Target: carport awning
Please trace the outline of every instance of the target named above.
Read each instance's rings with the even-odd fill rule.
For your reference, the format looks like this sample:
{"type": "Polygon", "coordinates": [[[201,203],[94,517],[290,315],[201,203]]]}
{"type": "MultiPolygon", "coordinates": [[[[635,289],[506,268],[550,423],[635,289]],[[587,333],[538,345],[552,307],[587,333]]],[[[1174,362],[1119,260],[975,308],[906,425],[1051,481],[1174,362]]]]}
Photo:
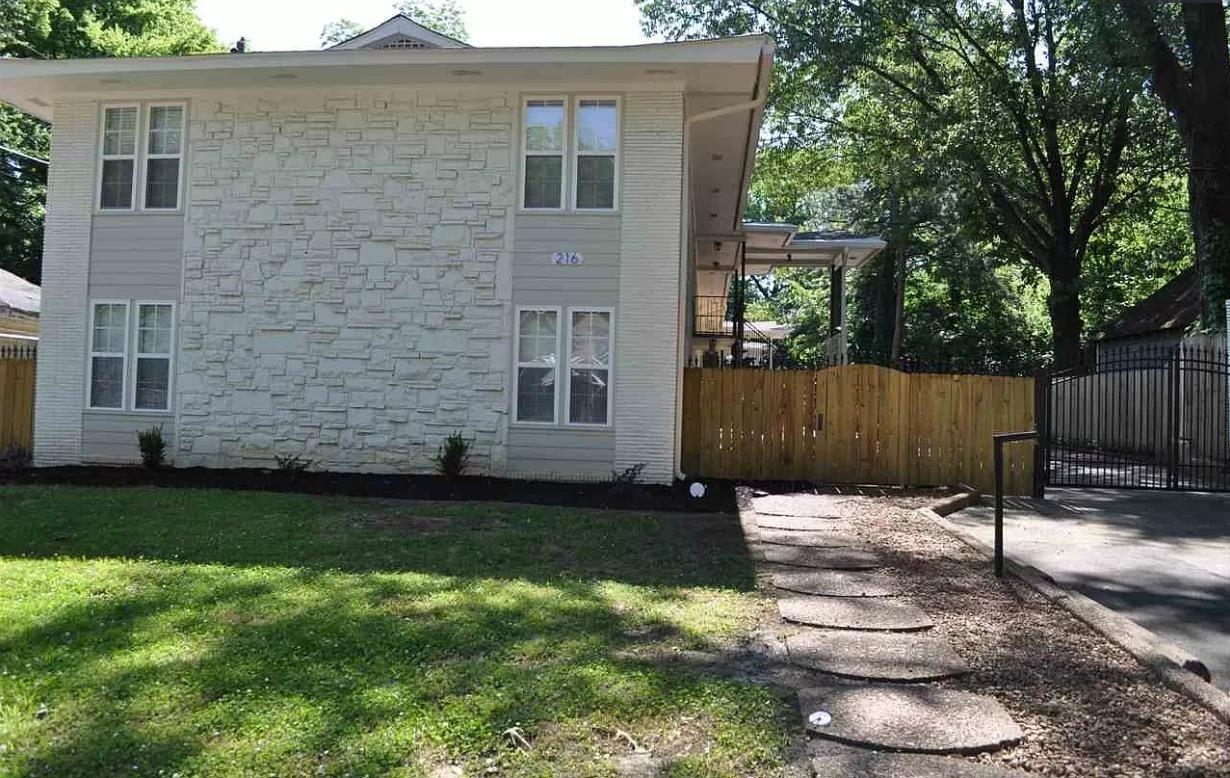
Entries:
{"type": "MultiPolygon", "coordinates": [[[[747,273],[762,274],[779,267],[831,267],[854,268],[862,266],[886,247],[885,241],[877,237],[828,232],[799,232],[797,226],[783,223],[745,223],[739,233],[698,237],[698,255],[705,255],[706,243],[715,245],[725,242],[743,244],[747,273]]],[[[738,271],[738,267],[733,265],[727,268],[714,268],[738,271]]],[[[699,268],[708,269],[704,263],[699,263],[699,268]]]]}

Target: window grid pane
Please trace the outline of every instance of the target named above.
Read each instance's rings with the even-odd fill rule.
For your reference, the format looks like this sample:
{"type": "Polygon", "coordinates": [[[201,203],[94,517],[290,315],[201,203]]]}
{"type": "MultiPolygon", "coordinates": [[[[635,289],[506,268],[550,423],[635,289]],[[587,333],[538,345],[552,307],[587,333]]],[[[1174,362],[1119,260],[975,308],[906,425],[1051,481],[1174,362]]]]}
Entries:
{"type": "Polygon", "coordinates": [[[132,204],[132,185],[135,167],[135,162],[131,159],[122,159],[118,160],[104,160],[102,167],[102,174],[100,204],[102,208],[130,208],[132,204]]]}
{"type": "Polygon", "coordinates": [[[122,107],[105,109],[104,125],[103,156],[134,156],[136,152],[137,127],[138,109],[134,107],[122,107]]]}
{"type": "Polygon", "coordinates": [[[92,351],[96,353],[123,354],[125,350],[127,307],[122,304],[100,304],[95,306],[94,328],[92,342],[92,351]]]}
{"type": "Polygon", "coordinates": [[[614,152],[617,147],[618,123],[617,103],[613,100],[580,100],[578,106],[577,122],[578,128],[578,150],[582,152],[614,152]]]}
{"type": "Polygon", "coordinates": [[[172,209],[178,207],[178,194],[179,158],[170,158],[168,159],[151,159],[147,161],[145,200],[145,207],[150,208],[163,208],[172,209]]]}
{"type": "Polygon", "coordinates": [[[569,389],[569,422],[575,424],[588,424],[605,425],[607,421],[607,414],[609,391],[608,381],[609,369],[584,369],[572,368],[570,372],[569,389]]]}
{"type": "Polygon", "coordinates": [[[519,367],[517,373],[517,421],[551,423],[555,422],[555,370],[552,366],[548,368],[530,367],[519,367]]]}
{"type": "Polygon", "coordinates": [[[176,106],[155,106],[150,108],[149,117],[149,128],[148,153],[152,155],[180,155],[182,140],[183,116],[183,108],[176,106]]]}
{"type": "Polygon", "coordinates": [[[172,306],[165,304],[144,304],[139,307],[138,316],[137,351],[138,355],[167,355],[171,354],[172,306]]]}
{"type": "Polygon", "coordinates": [[[559,208],[561,204],[563,156],[528,156],[525,160],[525,177],[524,208],[559,208]]]}
{"type": "Polygon", "coordinates": [[[90,396],[90,407],[101,408],[122,408],[123,399],[123,383],[124,359],[121,355],[117,357],[92,357],[90,396]]]}
{"type": "Polygon", "coordinates": [[[531,152],[562,152],[564,148],[565,120],[565,106],[562,100],[534,100],[526,102],[524,115],[525,137],[525,150],[531,152]]]}
{"type": "Polygon", "coordinates": [[[134,408],[144,410],[168,410],[170,363],[169,357],[138,357],[137,362],[134,408]]]}
{"type": "Polygon", "coordinates": [[[570,365],[605,367],[610,365],[610,314],[606,312],[588,311],[573,311],[571,323],[572,323],[569,359],[570,365]]]}
{"type": "Polygon", "coordinates": [[[578,208],[613,209],[615,204],[615,158],[611,156],[580,156],[577,160],[577,181],[576,204],[578,208]]]}

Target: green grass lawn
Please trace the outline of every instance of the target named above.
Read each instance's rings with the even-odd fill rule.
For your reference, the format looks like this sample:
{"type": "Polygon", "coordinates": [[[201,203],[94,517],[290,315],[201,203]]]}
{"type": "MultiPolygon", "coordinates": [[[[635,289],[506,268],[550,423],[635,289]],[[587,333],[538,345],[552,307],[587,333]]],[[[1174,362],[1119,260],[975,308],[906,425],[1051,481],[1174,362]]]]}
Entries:
{"type": "Polygon", "coordinates": [[[427,775],[453,762],[472,775],[612,775],[614,758],[631,751],[618,729],[671,760],[671,775],[773,775],[783,762],[792,723],[786,706],[765,689],[660,660],[674,649],[714,649],[746,633],[763,609],[734,517],[641,514],[484,504],[432,504],[200,490],[0,487],[0,776],[427,775]],[[516,748],[504,733],[515,726],[530,746],[516,748]]]}

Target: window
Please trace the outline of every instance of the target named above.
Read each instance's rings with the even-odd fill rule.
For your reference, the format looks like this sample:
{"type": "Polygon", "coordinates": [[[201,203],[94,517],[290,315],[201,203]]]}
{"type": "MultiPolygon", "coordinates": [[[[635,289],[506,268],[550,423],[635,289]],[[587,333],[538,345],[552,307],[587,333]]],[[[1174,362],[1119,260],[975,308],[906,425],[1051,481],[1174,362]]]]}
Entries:
{"type": "Polygon", "coordinates": [[[514,420],[521,423],[556,424],[561,392],[565,398],[563,420],[567,425],[590,426],[606,426],[610,424],[612,357],[612,312],[608,309],[519,308],[517,312],[514,420]],[[561,325],[567,321],[566,335],[561,345],[561,325]],[[567,366],[567,376],[561,376],[558,371],[561,364],[567,366]],[[561,363],[561,352],[566,355],[561,363]]]}
{"type": "Polygon", "coordinates": [[[578,210],[614,210],[618,201],[619,135],[619,100],[615,98],[577,98],[572,101],[562,98],[526,99],[523,105],[522,207],[528,210],[561,210],[569,206],[578,210]],[[570,136],[568,127],[576,127],[570,136]]]}
{"type": "Polygon", "coordinates": [[[124,392],[124,379],[126,372],[126,355],[128,308],[127,303],[107,303],[94,304],[91,334],[89,393],[89,408],[122,409],[124,392]]]}
{"type": "Polygon", "coordinates": [[[92,306],[87,407],[93,409],[155,411],[170,411],[170,390],[174,336],[174,304],[169,302],[95,301],[92,306]],[[136,315],[130,318],[130,310],[136,315]]]}
{"type": "Polygon", "coordinates": [[[179,105],[148,105],[143,110],[137,106],[113,106],[104,108],[98,206],[104,210],[133,210],[136,206],[137,181],[141,181],[141,208],[153,210],[170,210],[178,208],[184,139],[184,107],[179,105]],[[140,133],[144,117],[145,135],[140,133]]]}
{"type": "Polygon", "coordinates": [[[576,171],[575,207],[579,209],[614,209],[616,200],[616,156],[618,145],[618,103],[612,99],[591,100],[581,99],[577,101],[576,171]]]}
{"type": "Polygon", "coordinates": [[[570,313],[569,336],[568,419],[569,424],[592,425],[607,425],[609,418],[611,357],[611,313],[607,311],[572,309],[570,313]]]}
{"type": "Polygon", "coordinates": [[[519,309],[517,327],[517,363],[516,372],[515,419],[519,422],[544,423],[551,424],[556,421],[556,396],[559,343],[559,311],[555,309],[519,309]]]}
{"type": "Polygon", "coordinates": [[[160,303],[140,303],[137,308],[136,367],[133,407],[138,410],[168,410],[172,337],[172,305],[160,303]]]}
{"type": "Polygon", "coordinates": [[[138,108],[133,106],[107,108],[104,113],[100,199],[100,207],[104,209],[131,209],[133,202],[133,186],[136,168],[138,108]]]}
{"type": "Polygon", "coordinates": [[[566,124],[565,109],[566,105],[563,100],[530,100],[525,103],[524,118],[524,207],[528,209],[560,209],[563,205],[563,195],[566,124]]]}

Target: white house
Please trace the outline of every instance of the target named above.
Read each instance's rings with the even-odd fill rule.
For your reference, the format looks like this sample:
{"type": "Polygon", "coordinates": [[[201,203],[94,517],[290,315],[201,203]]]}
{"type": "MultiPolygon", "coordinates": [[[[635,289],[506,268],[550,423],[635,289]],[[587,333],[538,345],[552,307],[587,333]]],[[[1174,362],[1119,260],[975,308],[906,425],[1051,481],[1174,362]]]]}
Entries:
{"type": "Polygon", "coordinates": [[[53,123],[46,231],[34,451],[37,464],[135,461],[137,430],[161,424],[176,466],[264,466],[279,454],[304,454],[328,469],[383,472],[427,471],[441,440],[456,430],[473,440],[475,461],[484,472],[516,476],[597,477],[642,462],[649,481],[664,482],[678,476],[681,371],[690,349],[698,277],[733,273],[745,237],[741,221],[771,66],[772,42],[764,36],[623,47],[571,48],[472,48],[399,17],[327,51],[86,60],[0,60],[0,99],[53,123]]]}

